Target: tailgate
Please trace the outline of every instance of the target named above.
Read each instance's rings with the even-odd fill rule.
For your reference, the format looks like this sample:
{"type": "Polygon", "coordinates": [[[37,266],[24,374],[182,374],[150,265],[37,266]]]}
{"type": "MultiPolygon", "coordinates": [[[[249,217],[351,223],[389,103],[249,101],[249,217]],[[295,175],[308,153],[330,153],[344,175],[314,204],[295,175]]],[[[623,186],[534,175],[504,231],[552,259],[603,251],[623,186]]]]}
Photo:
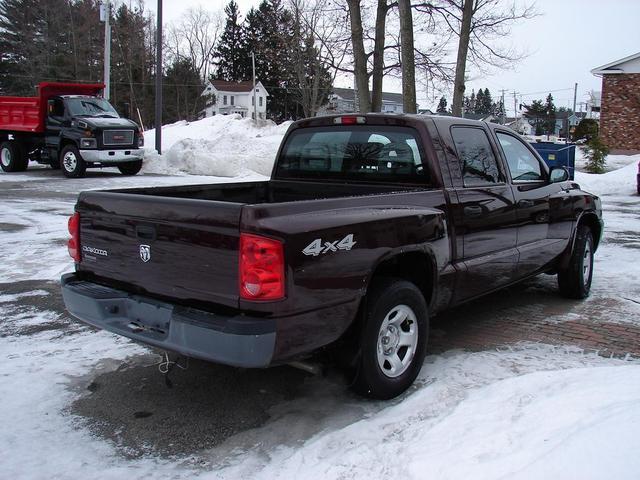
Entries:
{"type": "Polygon", "coordinates": [[[184,301],[199,301],[216,303],[233,307],[238,307],[238,245],[239,227],[242,204],[216,201],[163,197],[110,192],[82,192],[76,209],[80,214],[80,237],[82,257],[78,270],[131,286],[132,291],[145,292],[184,301]]]}

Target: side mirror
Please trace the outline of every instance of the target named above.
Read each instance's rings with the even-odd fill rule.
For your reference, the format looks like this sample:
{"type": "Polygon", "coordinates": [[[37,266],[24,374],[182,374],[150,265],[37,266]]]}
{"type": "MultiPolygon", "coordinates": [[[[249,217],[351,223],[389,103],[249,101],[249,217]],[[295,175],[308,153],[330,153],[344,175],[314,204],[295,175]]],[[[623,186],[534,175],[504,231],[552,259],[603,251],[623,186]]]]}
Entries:
{"type": "Polygon", "coordinates": [[[563,182],[568,180],[570,176],[568,170],[564,167],[552,167],[550,171],[550,183],[556,183],[563,182]]]}

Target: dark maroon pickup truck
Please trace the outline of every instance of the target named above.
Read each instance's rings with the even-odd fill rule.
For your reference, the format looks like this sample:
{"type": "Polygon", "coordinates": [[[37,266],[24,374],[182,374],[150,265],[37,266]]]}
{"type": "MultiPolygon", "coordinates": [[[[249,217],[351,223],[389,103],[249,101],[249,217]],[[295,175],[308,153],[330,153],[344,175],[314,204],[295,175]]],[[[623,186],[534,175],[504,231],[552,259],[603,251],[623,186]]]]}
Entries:
{"type": "Polygon", "coordinates": [[[67,311],[84,322],[172,352],[233,366],[261,367],[298,361],[324,347],[333,347],[350,360],[355,390],[378,399],[394,397],[410,386],[421,368],[427,344],[429,318],[443,310],[541,273],[557,273],[560,293],[573,298],[586,298],[591,284],[594,254],[603,231],[600,200],[569,180],[565,168],[548,169],[531,147],[509,128],[460,118],[369,114],[308,119],[293,123],[282,142],[271,179],[264,182],[130,189],[81,193],[70,226],[69,252],[76,262],[76,272],[61,278],[67,311]]]}

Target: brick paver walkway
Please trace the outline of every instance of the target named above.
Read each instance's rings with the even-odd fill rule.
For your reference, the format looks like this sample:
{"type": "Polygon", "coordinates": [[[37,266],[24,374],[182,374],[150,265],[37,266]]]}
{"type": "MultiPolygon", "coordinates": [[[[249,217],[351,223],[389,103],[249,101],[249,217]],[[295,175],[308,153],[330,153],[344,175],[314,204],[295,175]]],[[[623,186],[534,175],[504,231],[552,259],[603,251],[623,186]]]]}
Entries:
{"type": "Polygon", "coordinates": [[[601,298],[593,295],[585,301],[568,300],[559,296],[555,287],[555,278],[542,276],[521,285],[513,287],[461,306],[440,315],[432,320],[429,353],[439,353],[456,348],[477,351],[516,344],[523,341],[575,346],[607,356],[623,358],[628,356],[640,358],[640,317],[634,323],[632,311],[639,311],[633,300],[621,298],[601,298]]]}

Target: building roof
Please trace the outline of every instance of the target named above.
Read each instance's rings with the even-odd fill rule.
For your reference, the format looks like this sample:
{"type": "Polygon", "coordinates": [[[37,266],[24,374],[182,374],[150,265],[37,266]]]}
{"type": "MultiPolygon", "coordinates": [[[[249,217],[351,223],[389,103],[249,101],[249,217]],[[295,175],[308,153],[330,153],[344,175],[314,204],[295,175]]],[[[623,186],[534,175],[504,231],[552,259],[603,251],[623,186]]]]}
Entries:
{"type": "Polygon", "coordinates": [[[625,73],[623,69],[619,68],[624,64],[632,61],[640,59],[640,52],[631,55],[593,69],[592,68],[591,73],[595,75],[606,74],[614,74],[625,73]]]}
{"type": "MultiPolygon", "coordinates": [[[[234,82],[230,82],[221,80],[213,80],[210,82],[218,91],[235,92],[251,92],[253,89],[253,81],[234,82]]],[[[256,85],[258,85],[259,81],[256,81],[256,85]]]]}
{"type": "MultiPolygon", "coordinates": [[[[332,93],[340,97],[345,100],[355,100],[355,90],[348,88],[333,88],[332,93]]],[[[386,92],[382,92],[382,98],[383,102],[390,102],[399,104],[403,104],[403,98],[402,94],[386,92]]]]}

